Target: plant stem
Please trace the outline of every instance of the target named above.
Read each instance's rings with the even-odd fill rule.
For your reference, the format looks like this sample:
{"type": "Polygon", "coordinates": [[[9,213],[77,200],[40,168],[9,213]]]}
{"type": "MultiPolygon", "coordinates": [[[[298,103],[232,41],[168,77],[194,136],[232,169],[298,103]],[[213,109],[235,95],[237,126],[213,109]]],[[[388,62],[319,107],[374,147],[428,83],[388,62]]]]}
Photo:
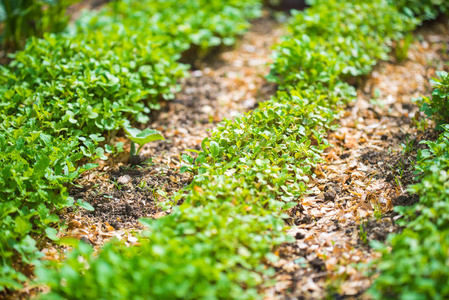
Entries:
{"type": "Polygon", "coordinates": [[[131,142],[130,157],[133,157],[136,153],[135,143],[133,142],[131,142]]]}

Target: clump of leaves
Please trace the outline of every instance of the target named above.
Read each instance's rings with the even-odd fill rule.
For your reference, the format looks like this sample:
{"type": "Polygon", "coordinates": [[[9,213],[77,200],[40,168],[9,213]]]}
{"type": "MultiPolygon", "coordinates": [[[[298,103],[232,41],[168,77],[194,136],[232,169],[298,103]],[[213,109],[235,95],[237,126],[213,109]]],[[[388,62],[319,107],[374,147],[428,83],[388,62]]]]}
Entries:
{"type": "Polygon", "coordinates": [[[366,227],[366,220],[365,222],[361,222],[359,225],[359,231],[358,233],[359,237],[364,244],[368,244],[367,232],[366,227]]]}
{"type": "Polygon", "coordinates": [[[431,20],[436,18],[440,14],[445,14],[449,13],[449,2],[446,0],[389,0],[389,2],[397,7],[406,14],[412,16],[416,16],[420,21],[427,20],[431,20]]]}
{"type": "Polygon", "coordinates": [[[442,130],[444,124],[449,124],[449,74],[444,71],[438,71],[437,74],[438,78],[433,78],[431,81],[434,87],[431,97],[422,97],[417,100],[421,105],[420,110],[424,112],[428,118],[432,118],[436,122],[437,130],[442,130]]]}
{"type": "Polygon", "coordinates": [[[374,215],[375,219],[379,222],[381,220],[382,216],[382,210],[380,204],[376,203],[376,205],[375,203],[373,208],[374,212],[374,215]]]}
{"type": "Polygon", "coordinates": [[[281,85],[281,88],[300,86],[311,84],[332,85],[341,80],[348,79],[369,73],[378,60],[388,59],[388,54],[391,49],[391,42],[403,38],[403,33],[411,30],[416,26],[417,22],[414,18],[400,13],[394,5],[389,5],[386,0],[366,1],[362,0],[340,1],[315,0],[313,5],[303,13],[296,13],[292,19],[289,28],[293,33],[292,37],[284,40],[276,49],[274,53],[274,62],[270,73],[269,79],[281,85]],[[339,10],[345,13],[334,13],[339,10]],[[327,46],[332,45],[333,49],[327,46]]]}

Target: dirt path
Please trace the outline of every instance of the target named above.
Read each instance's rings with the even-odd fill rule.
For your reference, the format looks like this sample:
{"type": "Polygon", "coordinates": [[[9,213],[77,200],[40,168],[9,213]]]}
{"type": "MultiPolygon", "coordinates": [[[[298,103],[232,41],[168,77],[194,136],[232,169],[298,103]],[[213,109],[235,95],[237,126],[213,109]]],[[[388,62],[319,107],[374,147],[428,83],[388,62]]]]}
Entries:
{"type": "Polygon", "coordinates": [[[401,64],[394,58],[377,66],[358,91],[357,101],[349,106],[340,121],[341,127],[330,135],[329,141],[334,145],[323,154],[324,162],[315,171],[316,177],[309,187],[311,193],[302,199],[302,204],[291,211],[293,225],[288,233],[296,238],[296,243],[285,245],[277,250],[281,260],[276,264],[278,284],[267,292],[267,299],[362,299],[368,297],[362,293],[371,285],[371,279],[356,265],[372,261],[378,255],[367,246],[370,240],[385,241],[388,234],[400,230],[394,223],[400,217],[392,211],[394,206],[415,204],[418,197],[406,193],[406,187],[415,181],[412,166],[420,140],[437,138],[431,129],[426,130],[420,123],[424,118],[411,99],[430,94],[429,79],[435,76],[435,70],[448,70],[448,62],[449,28],[441,23],[435,23],[417,32],[406,61],[401,64]]]}
{"type": "MultiPolygon", "coordinates": [[[[167,197],[189,184],[191,178],[187,175],[179,174],[180,154],[187,149],[200,149],[201,141],[225,118],[232,118],[239,114],[244,113],[256,107],[258,102],[269,98],[275,91],[275,86],[266,82],[264,78],[269,71],[271,47],[284,33],[280,25],[270,17],[268,11],[263,18],[254,21],[250,30],[233,49],[227,49],[210,57],[205,61],[197,63],[197,70],[191,71],[190,77],[181,82],[182,91],[176,95],[176,99],[167,103],[147,127],[160,130],[166,140],[147,145],[141,152],[147,159],[141,162],[129,162],[128,151],[110,159],[92,172],[86,173],[70,191],[71,196],[89,203],[96,209],[92,212],[84,210],[68,211],[61,216],[68,224],[62,235],[75,237],[99,247],[110,237],[126,238],[132,244],[134,239],[129,232],[141,229],[138,218],[160,218],[171,211],[162,211],[161,205],[167,197]]],[[[50,245],[43,251],[49,259],[58,259],[57,249],[50,245]]],[[[115,140],[125,142],[125,150],[130,144],[124,137],[115,140]]]]}

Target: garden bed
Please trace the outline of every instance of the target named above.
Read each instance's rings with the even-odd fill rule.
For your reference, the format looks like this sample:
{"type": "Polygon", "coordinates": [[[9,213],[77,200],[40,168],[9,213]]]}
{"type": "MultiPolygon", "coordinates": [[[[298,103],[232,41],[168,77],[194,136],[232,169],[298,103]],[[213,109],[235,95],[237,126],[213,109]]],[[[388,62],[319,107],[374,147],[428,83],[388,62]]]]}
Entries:
{"type": "MultiPolygon", "coordinates": [[[[185,2],[178,16],[169,15],[170,25],[158,22],[179,5],[170,1],[145,12],[154,3],[127,2],[110,4],[105,11],[84,16],[77,23],[76,32],[32,40],[4,72],[2,91],[5,135],[1,137],[4,194],[7,198],[7,218],[2,219],[4,254],[2,270],[7,287],[17,289],[36,265],[37,283],[51,291],[41,297],[96,298],[166,297],[171,298],[229,298],[292,297],[319,298],[324,296],[359,297],[373,281],[350,263],[367,264],[378,256],[367,244],[372,240],[385,241],[388,234],[402,230],[394,222],[402,216],[391,212],[393,206],[414,204],[419,198],[408,194],[405,187],[415,182],[412,167],[419,140],[435,138],[415,106],[409,102],[410,96],[424,94],[428,78],[445,65],[428,66],[428,60],[446,58],[447,38],[427,34],[408,51],[411,31],[422,21],[438,15],[434,5],[422,6],[408,1],[316,1],[305,13],[293,13],[287,36],[276,46],[268,78],[276,84],[265,83],[268,48],[282,32],[268,15],[257,21],[235,51],[222,46],[223,54],[211,55],[219,45],[230,46],[248,25],[247,19],[260,15],[260,3],[219,2],[204,9],[195,2],[185,2]],[[166,139],[141,148],[140,156],[125,138],[122,129],[135,141],[163,138],[152,128],[163,132],[166,139]],[[178,60],[195,48],[194,70],[188,71],[178,60]],[[389,54],[394,45],[397,62],[376,64],[382,60],[395,61],[389,54]],[[69,82],[77,87],[75,94],[62,87],[69,82]],[[86,52],[94,45],[94,57],[86,61],[86,52]],[[109,51],[96,46],[111,42],[109,51]],[[147,29],[149,17],[158,25],[147,29]],[[279,92],[266,102],[260,102],[273,94],[276,86],[279,92]],[[92,37],[92,44],[85,44],[84,35],[92,37]],[[279,283],[270,289],[273,278],[279,283]],[[340,130],[335,126],[342,116],[340,130]],[[47,261],[36,260],[43,254],[47,261]],[[407,5],[412,5],[415,19],[407,5]],[[173,101],[166,105],[161,98],[173,101]],[[320,18],[328,23],[323,28],[320,18]]],[[[389,276],[380,275],[378,295],[391,293],[385,286],[389,276]]],[[[421,168],[426,168],[426,152],[417,151],[421,168]]],[[[390,271],[388,262],[381,264],[383,270],[390,271]]]]}

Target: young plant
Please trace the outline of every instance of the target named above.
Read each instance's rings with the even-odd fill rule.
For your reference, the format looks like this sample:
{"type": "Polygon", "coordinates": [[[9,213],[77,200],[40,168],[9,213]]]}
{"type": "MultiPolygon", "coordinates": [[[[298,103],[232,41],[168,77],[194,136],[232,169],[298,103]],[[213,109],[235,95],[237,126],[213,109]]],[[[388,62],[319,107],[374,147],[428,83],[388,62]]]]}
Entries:
{"type": "Polygon", "coordinates": [[[130,157],[134,156],[139,155],[140,150],[148,143],[160,140],[165,140],[164,138],[159,131],[151,129],[146,129],[142,131],[138,129],[134,128],[124,128],[126,135],[131,141],[131,146],[130,157]],[[139,145],[136,152],[136,148],[135,144],[139,145]]]}
{"type": "Polygon", "coordinates": [[[401,143],[402,150],[402,154],[405,155],[407,155],[413,152],[414,148],[413,144],[414,146],[415,139],[411,139],[407,134],[405,141],[405,143],[401,143]]]}
{"type": "Polygon", "coordinates": [[[374,203],[374,216],[378,222],[381,220],[382,216],[382,210],[380,204],[376,203],[375,205],[374,203]]]}
{"type": "Polygon", "coordinates": [[[409,33],[408,33],[402,41],[398,42],[398,43],[396,46],[396,57],[399,63],[404,62],[407,58],[409,49],[413,41],[413,34],[409,33]]]}
{"type": "Polygon", "coordinates": [[[366,222],[361,222],[359,226],[359,236],[362,241],[364,244],[368,244],[367,233],[367,232],[365,228],[366,226],[366,222]]]}

